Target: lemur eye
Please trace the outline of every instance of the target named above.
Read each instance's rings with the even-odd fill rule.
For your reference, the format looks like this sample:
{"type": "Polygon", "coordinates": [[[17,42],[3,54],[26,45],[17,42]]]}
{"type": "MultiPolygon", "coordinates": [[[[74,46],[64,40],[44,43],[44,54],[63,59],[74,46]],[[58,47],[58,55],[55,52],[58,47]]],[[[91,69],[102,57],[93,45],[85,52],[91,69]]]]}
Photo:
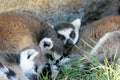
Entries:
{"type": "Polygon", "coordinates": [[[75,38],[75,32],[73,30],[70,35],[71,38],[75,38]]]}
{"type": "Polygon", "coordinates": [[[65,37],[62,35],[58,34],[58,38],[62,39],[60,40],[65,40],[65,37]]]}

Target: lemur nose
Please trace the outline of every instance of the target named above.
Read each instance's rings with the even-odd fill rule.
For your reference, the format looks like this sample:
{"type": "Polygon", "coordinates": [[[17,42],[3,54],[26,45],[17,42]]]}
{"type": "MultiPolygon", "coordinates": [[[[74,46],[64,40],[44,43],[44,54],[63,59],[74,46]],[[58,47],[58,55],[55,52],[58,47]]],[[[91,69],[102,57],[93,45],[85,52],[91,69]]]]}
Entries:
{"type": "Polygon", "coordinates": [[[73,45],[73,41],[71,39],[67,39],[65,47],[68,48],[72,47],[73,45]]]}
{"type": "Polygon", "coordinates": [[[73,41],[69,39],[68,39],[66,43],[66,44],[71,45],[73,44],[73,41]]]}

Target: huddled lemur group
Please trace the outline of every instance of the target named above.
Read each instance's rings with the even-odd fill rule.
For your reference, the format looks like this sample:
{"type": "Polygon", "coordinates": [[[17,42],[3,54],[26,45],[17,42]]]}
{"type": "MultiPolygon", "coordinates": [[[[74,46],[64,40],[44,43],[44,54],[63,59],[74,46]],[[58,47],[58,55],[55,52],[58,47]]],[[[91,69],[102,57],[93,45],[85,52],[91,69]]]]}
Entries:
{"type": "Polygon", "coordinates": [[[39,69],[40,74],[44,76],[48,75],[48,77],[54,77],[55,73],[56,75],[58,70],[59,65],[56,65],[55,61],[61,57],[64,49],[62,41],[58,38],[57,39],[57,35],[55,31],[47,22],[43,21],[37,16],[23,12],[11,11],[9,12],[5,12],[0,14],[0,71],[2,75],[2,73],[6,76],[7,80],[37,80],[37,72],[39,69]],[[32,48],[29,48],[30,47],[32,48]]]}
{"type": "Polygon", "coordinates": [[[82,27],[81,31],[80,29],[81,23],[81,19],[77,19],[73,21],[70,23],[61,23],[55,26],[53,26],[50,24],[42,20],[37,16],[23,12],[9,11],[11,12],[5,12],[0,14],[0,80],[38,80],[38,75],[42,77],[47,76],[49,77],[47,78],[52,78],[56,76],[59,72],[59,68],[62,63],[64,63],[72,58],[71,56],[80,55],[84,54],[85,51],[90,51],[91,54],[96,55],[101,63],[104,61],[104,51],[106,51],[106,55],[108,59],[112,59],[112,56],[116,55],[116,59],[120,58],[119,47],[120,49],[120,17],[119,15],[106,17],[102,19],[82,27]],[[91,46],[86,45],[86,43],[96,47],[93,47],[91,50],[91,46]],[[95,46],[94,41],[98,42],[95,46]],[[115,55],[117,49],[118,53],[116,54],[115,55]],[[67,57],[66,59],[65,61],[65,57],[67,57]]]}
{"type": "MultiPolygon", "coordinates": [[[[120,24],[120,7],[118,7],[118,15],[109,16],[104,18],[97,21],[95,21],[87,25],[84,26],[83,25],[81,30],[78,29],[80,29],[81,21],[80,19],[77,19],[74,26],[68,23],[63,23],[56,26],[54,28],[56,31],[58,35],[58,39],[59,38],[63,41],[64,45],[64,50],[63,55],[68,56],[75,56],[77,58],[75,55],[77,54],[77,56],[86,54],[86,52],[91,54],[92,55],[96,56],[100,62],[101,63],[103,63],[106,56],[108,59],[112,59],[114,57],[115,60],[119,60],[120,56],[120,24]],[[97,41],[97,45],[96,43],[97,41]]],[[[89,60],[90,62],[90,58],[89,56],[89,60]]],[[[74,23],[73,21],[72,23],[74,23]]],[[[69,60],[68,58],[67,60],[69,60]]]]}

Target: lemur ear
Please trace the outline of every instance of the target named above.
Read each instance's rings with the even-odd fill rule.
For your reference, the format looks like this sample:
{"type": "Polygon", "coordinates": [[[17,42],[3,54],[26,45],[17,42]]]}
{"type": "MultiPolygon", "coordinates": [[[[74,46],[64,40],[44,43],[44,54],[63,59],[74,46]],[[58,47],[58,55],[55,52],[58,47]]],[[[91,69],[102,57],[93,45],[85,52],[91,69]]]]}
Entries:
{"type": "Polygon", "coordinates": [[[54,28],[54,25],[53,25],[48,22],[46,23],[53,28],[54,28]]]}
{"type": "Polygon", "coordinates": [[[81,19],[78,18],[71,22],[72,25],[74,25],[75,29],[80,29],[81,23],[81,19]]]}
{"type": "Polygon", "coordinates": [[[52,38],[44,38],[40,41],[39,45],[41,49],[43,52],[50,51],[53,47],[53,43],[51,39],[52,38]]]}

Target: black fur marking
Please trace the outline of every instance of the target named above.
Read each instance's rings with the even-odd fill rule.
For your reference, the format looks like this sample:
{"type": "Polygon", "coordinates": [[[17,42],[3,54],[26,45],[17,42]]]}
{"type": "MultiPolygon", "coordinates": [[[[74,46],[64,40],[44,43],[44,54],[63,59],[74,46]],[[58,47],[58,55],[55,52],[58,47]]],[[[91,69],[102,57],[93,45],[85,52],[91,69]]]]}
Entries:
{"type": "Polygon", "coordinates": [[[49,47],[50,45],[48,42],[44,42],[44,47],[49,47]]]}
{"type": "Polygon", "coordinates": [[[63,57],[67,57],[69,55],[72,48],[73,47],[69,48],[66,48],[63,53],[63,57]]]}
{"type": "Polygon", "coordinates": [[[66,38],[62,35],[58,34],[58,38],[60,38],[63,42],[66,38]]]}
{"type": "Polygon", "coordinates": [[[7,53],[5,57],[6,61],[8,61],[9,63],[16,64],[20,64],[20,56],[21,55],[17,54],[8,53],[8,55],[7,53]]]}
{"type": "MultiPolygon", "coordinates": [[[[15,77],[16,75],[16,73],[10,69],[8,68],[7,67],[8,71],[3,71],[3,73],[7,75],[8,79],[11,79],[11,77],[15,77]]],[[[0,68],[5,69],[4,65],[0,62],[0,68]]]]}
{"type": "Polygon", "coordinates": [[[49,59],[53,61],[54,59],[52,55],[48,53],[44,55],[49,59]]]}
{"type": "Polygon", "coordinates": [[[37,64],[36,66],[35,64],[35,72],[37,72],[38,68],[37,64]]]}
{"type": "Polygon", "coordinates": [[[66,49],[72,49],[72,48],[74,45],[72,40],[68,39],[67,40],[65,46],[66,49]]]}
{"type": "Polygon", "coordinates": [[[54,28],[56,32],[59,30],[68,29],[66,28],[71,28],[75,29],[73,25],[69,23],[62,23],[57,25],[54,27],[54,28]]]}
{"type": "Polygon", "coordinates": [[[10,71],[5,73],[7,76],[9,80],[11,77],[15,77],[16,75],[16,73],[10,69],[8,70],[10,71]]]}
{"type": "Polygon", "coordinates": [[[43,78],[44,77],[48,77],[50,79],[52,74],[51,67],[49,63],[46,63],[43,69],[42,68],[42,72],[41,77],[43,78]]]}
{"type": "Polygon", "coordinates": [[[0,62],[0,68],[4,68],[3,64],[0,62]]]}
{"type": "MultiPolygon", "coordinates": [[[[118,13],[120,14],[120,6],[118,9],[118,13]]],[[[120,0],[119,0],[119,1],[120,1],[120,0]]]]}
{"type": "Polygon", "coordinates": [[[29,80],[38,80],[37,77],[37,75],[35,74],[30,74],[32,73],[26,75],[29,80]]]}
{"type": "Polygon", "coordinates": [[[54,64],[55,65],[59,68],[60,68],[59,61],[60,63],[60,59],[61,61],[64,57],[63,56],[59,58],[59,60],[58,58],[54,64]]]}
{"type": "Polygon", "coordinates": [[[70,35],[70,36],[73,40],[75,37],[76,36],[74,31],[72,31],[70,35]]]}
{"type": "Polygon", "coordinates": [[[59,68],[60,68],[59,61],[60,63],[60,59],[58,60],[56,60],[55,64],[53,65],[55,65],[59,68]]]}

